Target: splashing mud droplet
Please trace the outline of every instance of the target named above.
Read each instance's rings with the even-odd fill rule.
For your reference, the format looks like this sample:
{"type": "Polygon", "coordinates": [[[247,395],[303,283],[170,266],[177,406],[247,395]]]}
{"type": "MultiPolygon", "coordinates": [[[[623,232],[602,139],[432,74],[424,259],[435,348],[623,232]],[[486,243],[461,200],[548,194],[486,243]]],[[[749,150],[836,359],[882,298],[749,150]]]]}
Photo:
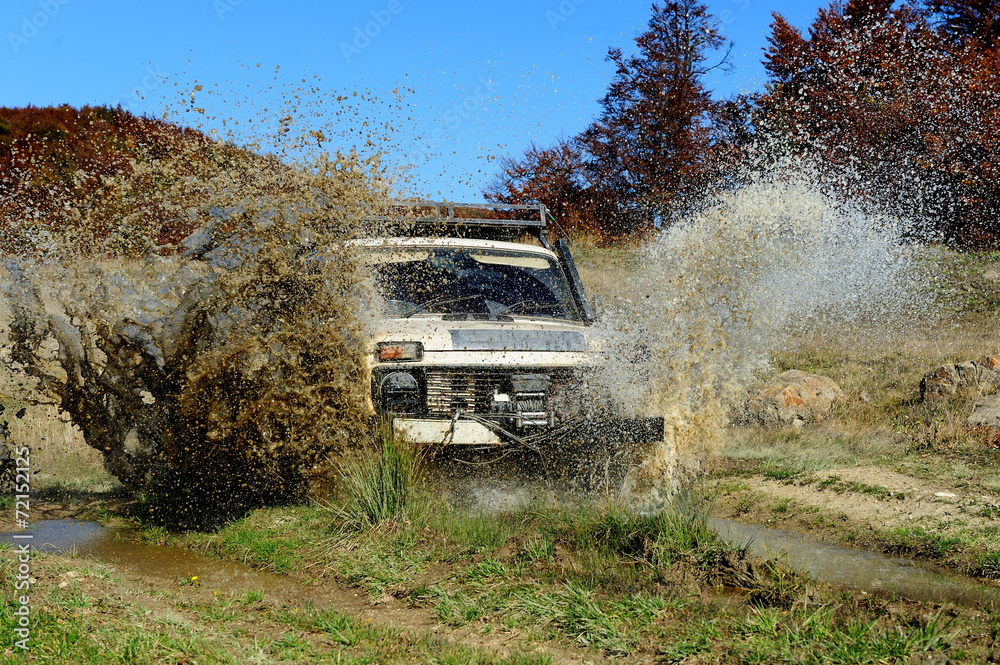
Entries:
{"type": "MultiPolygon", "coordinates": [[[[359,234],[361,221],[385,204],[389,186],[377,156],[363,159],[351,154],[319,154],[297,163],[283,163],[151,121],[109,112],[137,137],[133,163],[118,166],[102,180],[97,162],[76,179],[80,186],[37,187],[38,167],[25,163],[18,186],[22,202],[64,199],[80,219],[49,215],[37,224],[26,224],[9,208],[4,221],[19,235],[19,255],[6,259],[3,288],[10,305],[8,363],[32,379],[26,386],[52,398],[79,426],[87,443],[103,453],[107,469],[129,487],[161,494],[177,513],[170,519],[187,526],[231,516],[261,501],[295,500],[328,476],[337,456],[354,445],[367,429],[361,358],[372,321],[362,306],[369,279],[347,242],[359,234]]],[[[28,142],[43,153],[46,144],[28,142]]]]}

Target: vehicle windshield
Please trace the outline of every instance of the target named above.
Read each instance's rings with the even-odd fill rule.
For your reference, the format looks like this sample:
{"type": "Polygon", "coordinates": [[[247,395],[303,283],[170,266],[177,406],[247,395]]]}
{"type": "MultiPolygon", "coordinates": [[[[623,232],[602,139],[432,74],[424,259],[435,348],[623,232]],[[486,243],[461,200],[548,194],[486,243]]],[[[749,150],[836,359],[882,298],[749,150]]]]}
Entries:
{"type": "Polygon", "coordinates": [[[482,248],[428,247],[393,247],[371,249],[369,261],[388,316],[404,318],[421,314],[440,314],[495,319],[502,317],[523,316],[581,320],[566,278],[557,262],[542,254],[482,248]]]}

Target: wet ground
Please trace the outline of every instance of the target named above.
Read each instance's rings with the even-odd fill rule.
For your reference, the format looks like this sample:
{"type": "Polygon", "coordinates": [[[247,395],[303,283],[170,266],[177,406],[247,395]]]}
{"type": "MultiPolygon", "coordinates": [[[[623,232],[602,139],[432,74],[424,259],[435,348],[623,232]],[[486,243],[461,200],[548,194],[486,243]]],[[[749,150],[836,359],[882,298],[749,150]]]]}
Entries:
{"type": "MultiPolygon", "coordinates": [[[[753,555],[782,561],[791,568],[816,580],[863,592],[934,602],[950,602],[986,609],[1000,608],[1000,592],[961,575],[949,575],[924,569],[911,560],[815,541],[794,532],[738,523],[730,520],[713,519],[710,524],[725,540],[738,546],[746,546],[753,555]]],[[[92,522],[65,518],[38,521],[28,531],[0,533],[0,540],[9,544],[24,542],[28,534],[34,550],[91,558],[147,576],[173,582],[194,580],[200,585],[233,595],[259,590],[272,597],[294,599],[303,596],[303,591],[290,578],[255,570],[235,562],[205,556],[183,548],[134,542],[121,532],[92,522]]],[[[521,505],[526,501],[544,501],[552,498],[524,486],[498,484],[479,492],[477,510],[491,508],[500,511],[521,505]]]]}
{"type": "Polygon", "coordinates": [[[32,549],[40,551],[92,559],[127,569],[140,574],[170,581],[190,580],[195,576],[199,585],[234,595],[252,591],[261,591],[270,596],[290,595],[293,591],[287,578],[252,569],[234,562],[208,557],[186,549],[161,545],[148,545],[134,541],[115,529],[106,528],[97,523],[68,518],[37,521],[26,531],[0,534],[0,540],[10,544],[26,542],[22,537],[30,533],[32,549]]]}
{"type": "Polygon", "coordinates": [[[950,602],[978,608],[996,610],[1000,605],[1000,592],[963,575],[949,575],[924,569],[909,559],[894,557],[813,540],[793,531],[774,529],[722,519],[710,519],[710,525],[728,542],[737,546],[746,546],[752,555],[782,561],[791,568],[808,576],[841,587],[863,592],[933,602],[950,602]]]}
{"type": "MultiPolygon", "coordinates": [[[[525,645],[516,631],[488,635],[473,627],[443,626],[431,610],[388,593],[374,599],[362,590],[343,585],[311,567],[286,576],[261,571],[235,561],[216,558],[187,549],[166,545],[152,545],[134,541],[135,533],[80,519],[60,518],[35,521],[28,530],[0,533],[0,543],[24,542],[14,536],[30,535],[33,549],[50,553],[50,557],[32,558],[32,577],[38,577],[36,593],[79,583],[84,594],[100,604],[103,595],[138,598],[144,613],[163,614],[176,622],[181,607],[188,607],[184,619],[200,631],[225,638],[249,634],[265,643],[270,639],[298,635],[312,641],[319,640],[323,649],[340,649],[347,643],[295,630],[258,615],[257,609],[269,607],[278,612],[303,612],[327,609],[371,627],[380,626],[394,634],[405,652],[405,642],[440,636],[446,645],[466,646],[501,655],[523,652],[525,645]],[[228,607],[223,598],[235,599],[239,617],[229,622],[197,614],[198,608],[228,607]],[[87,572],[90,561],[105,564],[110,575],[87,572]],[[248,608],[248,598],[261,600],[248,608]]],[[[555,662],[575,664],[605,662],[602,656],[563,645],[535,644],[532,648],[551,655],[555,662]]]]}

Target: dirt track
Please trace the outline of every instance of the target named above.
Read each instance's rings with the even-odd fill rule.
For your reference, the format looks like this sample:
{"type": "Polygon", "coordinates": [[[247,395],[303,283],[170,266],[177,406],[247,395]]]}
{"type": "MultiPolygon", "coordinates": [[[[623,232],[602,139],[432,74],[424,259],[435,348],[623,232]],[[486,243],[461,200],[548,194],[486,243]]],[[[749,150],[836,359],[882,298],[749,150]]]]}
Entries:
{"type": "Polygon", "coordinates": [[[971,492],[967,489],[931,483],[899,473],[875,467],[856,467],[829,470],[815,475],[821,481],[797,480],[788,481],[762,477],[754,477],[743,479],[751,491],[758,492],[777,500],[788,499],[804,506],[812,506],[842,514],[852,521],[863,521],[885,528],[916,524],[961,525],[972,527],[996,526],[999,521],[982,517],[978,514],[982,506],[1000,504],[1000,496],[971,492]],[[876,488],[885,488],[892,496],[883,496],[841,488],[853,483],[876,488]],[[822,480],[831,476],[839,477],[841,482],[823,487],[822,480]]]}

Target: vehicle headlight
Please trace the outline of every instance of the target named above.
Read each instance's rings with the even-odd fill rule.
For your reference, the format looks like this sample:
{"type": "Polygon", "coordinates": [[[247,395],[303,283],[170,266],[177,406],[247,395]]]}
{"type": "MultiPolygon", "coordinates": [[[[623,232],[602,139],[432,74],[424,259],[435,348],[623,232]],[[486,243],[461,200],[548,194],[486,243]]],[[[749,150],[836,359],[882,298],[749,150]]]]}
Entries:
{"type": "Polygon", "coordinates": [[[411,341],[407,342],[382,342],[378,344],[377,356],[380,362],[394,362],[417,361],[423,359],[423,347],[420,342],[411,341]]]}
{"type": "Polygon", "coordinates": [[[413,375],[407,372],[393,372],[384,376],[379,383],[379,395],[384,410],[396,413],[415,413],[421,408],[422,398],[419,382],[413,375]]]}

